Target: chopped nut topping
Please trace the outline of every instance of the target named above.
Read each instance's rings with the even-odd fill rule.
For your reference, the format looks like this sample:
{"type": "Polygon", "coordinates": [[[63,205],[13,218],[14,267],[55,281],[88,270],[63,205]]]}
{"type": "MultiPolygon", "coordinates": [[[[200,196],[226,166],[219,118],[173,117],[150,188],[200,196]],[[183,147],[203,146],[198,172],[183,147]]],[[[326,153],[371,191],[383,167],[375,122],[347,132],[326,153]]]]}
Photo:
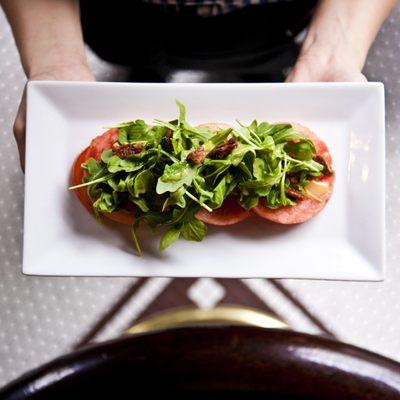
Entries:
{"type": "Polygon", "coordinates": [[[226,158],[237,146],[237,142],[235,138],[232,138],[228,140],[228,141],[217,146],[207,154],[207,157],[216,160],[220,160],[226,158]]]}
{"type": "Polygon", "coordinates": [[[190,164],[195,165],[201,164],[204,160],[206,156],[206,154],[203,146],[200,146],[195,150],[188,154],[187,159],[190,164]]]}
{"type": "Polygon", "coordinates": [[[290,198],[294,200],[303,200],[305,197],[302,193],[290,187],[286,188],[285,189],[285,194],[290,198]]]}
{"type": "Polygon", "coordinates": [[[172,130],[168,128],[167,129],[165,137],[165,142],[166,146],[170,149],[172,148],[172,140],[171,142],[172,136],[172,130]]]}
{"type": "Polygon", "coordinates": [[[136,143],[133,144],[119,145],[119,143],[115,143],[112,147],[115,155],[116,155],[121,158],[125,158],[139,153],[143,151],[143,147],[142,144],[136,143]]]}

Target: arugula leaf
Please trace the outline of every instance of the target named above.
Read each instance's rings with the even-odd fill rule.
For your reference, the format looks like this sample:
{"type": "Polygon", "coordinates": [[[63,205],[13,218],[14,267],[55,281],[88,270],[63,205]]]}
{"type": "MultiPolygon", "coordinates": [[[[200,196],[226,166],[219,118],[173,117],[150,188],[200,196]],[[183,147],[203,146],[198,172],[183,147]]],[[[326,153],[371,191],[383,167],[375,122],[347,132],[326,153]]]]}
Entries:
{"type": "Polygon", "coordinates": [[[127,190],[126,187],[126,181],[122,179],[115,176],[114,176],[106,181],[108,185],[112,188],[114,192],[124,192],[127,190]]]}
{"type": "Polygon", "coordinates": [[[181,232],[180,228],[175,227],[171,227],[165,232],[160,241],[160,245],[159,246],[161,252],[170,246],[179,239],[181,232]]]}
{"type": "Polygon", "coordinates": [[[186,123],[186,109],[184,105],[180,102],[178,101],[180,100],[175,100],[176,103],[178,107],[179,111],[179,117],[178,121],[179,125],[182,125],[186,123]]]}
{"type": "Polygon", "coordinates": [[[110,173],[114,173],[123,171],[126,172],[132,172],[140,170],[144,165],[142,161],[137,159],[133,156],[122,159],[115,155],[114,155],[108,159],[107,168],[110,173]]]}
{"type": "Polygon", "coordinates": [[[181,208],[185,208],[186,206],[186,201],[185,197],[186,191],[184,187],[181,187],[176,191],[170,194],[170,195],[164,202],[162,207],[162,211],[165,211],[170,206],[176,205],[180,207],[181,208]]]}
{"type": "Polygon", "coordinates": [[[272,125],[267,122],[261,122],[256,128],[256,132],[260,138],[261,137],[268,135],[270,130],[271,130],[272,126],[272,125]]]}
{"type": "MultiPolygon", "coordinates": [[[[242,194],[246,195],[263,197],[267,195],[270,191],[272,186],[268,181],[266,178],[265,180],[259,181],[255,180],[251,181],[246,181],[240,184],[238,184],[242,194]]],[[[277,177],[271,177],[270,176],[271,180],[277,181],[280,182],[279,176],[277,177]]]]}
{"type": "Polygon", "coordinates": [[[247,144],[239,143],[237,147],[233,150],[230,156],[230,159],[233,166],[235,166],[239,165],[242,161],[246,154],[251,153],[254,155],[256,154],[254,146],[252,145],[247,144]]]}
{"type": "Polygon", "coordinates": [[[242,206],[244,208],[247,210],[249,210],[253,208],[258,205],[259,201],[259,196],[241,196],[241,199],[240,197],[239,202],[242,206]]]}
{"type": "Polygon", "coordinates": [[[179,109],[179,116],[178,123],[183,131],[184,136],[190,139],[197,139],[202,143],[208,140],[212,137],[212,133],[208,129],[207,127],[193,128],[186,120],[186,109],[184,105],[177,100],[176,99],[176,103],[179,109]]]}
{"type": "Polygon", "coordinates": [[[208,141],[204,144],[204,148],[206,152],[210,152],[213,148],[225,142],[232,131],[232,127],[228,129],[218,131],[210,137],[208,141]]]}
{"type": "Polygon", "coordinates": [[[119,131],[118,140],[121,145],[133,143],[140,142],[145,142],[149,140],[148,132],[150,130],[147,124],[142,120],[138,120],[127,123],[123,126],[119,127],[119,131]]]}
{"type": "Polygon", "coordinates": [[[142,212],[146,213],[150,211],[150,209],[148,206],[145,198],[139,198],[129,197],[130,201],[139,207],[142,212]]]}
{"type": "Polygon", "coordinates": [[[195,241],[202,241],[204,238],[207,232],[207,227],[202,221],[198,220],[193,216],[193,217],[184,221],[182,225],[181,230],[182,235],[186,240],[195,241]]]}
{"type": "Polygon", "coordinates": [[[155,184],[155,179],[153,173],[149,170],[143,170],[137,174],[134,180],[133,192],[133,196],[135,197],[139,197],[140,195],[152,190],[154,188],[155,184]]]}
{"type": "Polygon", "coordinates": [[[106,164],[110,161],[109,160],[113,155],[113,151],[111,149],[107,149],[103,151],[101,157],[101,161],[106,164]]]}
{"type": "MultiPolygon", "coordinates": [[[[274,134],[273,137],[276,145],[277,144],[287,142],[293,142],[293,140],[296,140],[305,143],[307,143],[311,150],[314,155],[316,152],[316,150],[313,142],[300,134],[299,134],[290,126],[290,128],[284,129],[281,130],[274,134]]],[[[286,146],[288,145],[287,143],[286,146]]]]}
{"type": "Polygon", "coordinates": [[[220,181],[218,185],[214,188],[214,192],[213,199],[212,201],[215,206],[215,208],[219,208],[222,204],[226,197],[227,185],[226,175],[220,181]]]}
{"type": "Polygon", "coordinates": [[[261,151],[267,151],[270,153],[275,151],[275,144],[274,140],[272,136],[266,135],[263,139],[262,143],[261,144],[261,151]]]}
{"type": "Polygon", "coordinates": [[[275,124],[271,125],[267,133],[275,138],[275,137],[280,131],[281,133],[289,129],[292,129],[292,125],[290,124],[285,123],[281,123],[279,124],[275,124]]]}
{"type": "Polygon", "coordinates": [[[178,129],[174,131],[173,132],[171,140],[172,145],[174,154],[177,155],[184,151],[185,150],[184,141],[183,136],[182,138],[182,133],[181,129],[178,129]]]}
{"type": "Polygon", "coordinates": [[[287,156],[287,159],[290,160],[290,166],[287,170],[291,173],[296,173],[302,171],[307,171],[312,174],[317,173],[317,174],[321,173],[324,169],[324,166],[313,160],[305,161],[304,161],[293,159],[289,156],[287,156]]]}
{"type": "Polygon", "coordinates": [[[252,173],[248,167],[245,162],[242,161],[238,166],[238,168],[242,173],[245,179],[252,179],[252,173]]]}
{"type": "Polygon", "coordinates": [[[265,197],[265,203],[267,207],[274,209],[282,206],[282,204],[280,196],[280,188],[276,187],[271,187],[270,191],[268,193],[265,197]]]}
{"type": "Polygon", "coordinates": [[[174,192],[184,185],[191,185],[194,175],[194,169],[190,167],[187,162],[178,162],[171,165],[165,165],[164,171],[162,176],[158,179],[157,184],[156,190],[157,194],[162,194],[166,192],[174,192]]]}
{"type": "Polygon", "coordinates": [[[153,229],[157,227],[158,225],[162,225],[166,224],[170,225],[173,212],[158,212],[151,210],[141,215],[137,218],[136,219],[136,223],[138,223],[142,221],[146,224],[151,228],[153,229]]]}
{"type": "Polygon", "coordinates": [[[228,173],[225,177],[226,182],[227,184],[227,188],[225,194],[225,198],[229,196],[232,192],[236,190],[238,186],[238,179],[236,176],[234,179],[233,175],[229,174],[228,173]]]}
{"type": "Polygon", "coordinates": [[[250,130],[246,127],[242,125],[243,126],[239,129],[233,129],[232,133],[238,140],[244,142],[249,145],[253,146],[254,148],[258,148],[258,143],[255,142],[250,130]]]}
{"type": "Polygon", "coordinates": [[[102,167],[94,158],[90,158],[85,162],[87,163],[82,164],[82,168],[86,170],[88,172],[89,176],[93,176],[97,174],[104,169],[102,167]]]}
{"type": "Polygon", "coordinates": [[[151,136],[153,143],[154,146],[159,146],[164,138],[167,131],[168,130],[164,127],[160,126],[153,126],[150,131],[151,132],[151,136]]]}
{"type": "Polygon", "coordinates": [[[109,193],[102,191],[101,194],[97,200],[93,203],[93,207],[96,211],[101,212],[106,212],[110,213],[114,211],[115,211],[119,204],[118,203],[118,198],[116,194],[116,192],[109,193]]]}
{"type": "Polygon", "coordinates": [[[255,159],[253,163],[253,174],[257,181],[258,180],[262,180],[266,174],[266,164],[264,160],[260,158],[255,158],[255,159]]]}
{"type": "Polygon", "coordinates": [[[312,158],[315,153],[315,147],[310,145],[310,141],[301,141],[297,142],[289,142],[285,144],[284,148],[286,152],[287,153],[297,159],[307,161],[312,160],[312,158]]]}
{"type": "Polygon", "coordinates": [[[209,131],[210,130],[206,127],[199,127],[195,128],[189,127],[191,128],[187,130],[192,134],[190,136],[192,140],[196,139],[196,138],[201,142],[199,143],[203,143],[207,141],[211,138],[213,137],[213,133],[209,131]]]}
{"type": "Polygon", "coordinates": [[[215,182],[216,181],[220,175],[224,173],[228,170],[231,165],[231,161],[229,160],[207,160],[203,165],[203,167],[201,167],[199,172],[204,172],[203,178],[208,179],[213,178],[215,182]]]}
{"type": "MultiPolygon", "coordinates": [[[[208,190],[207,191],[208,187],[206,183],[206,180],[202,177],[197,175],[193,182],[194,187],[200,196],[199,198],[200,202],[204,202],[213,198],[214,194],[212,190],[208,190]]],[[[208,188],[210,189],[212,189],[213,188],[208,188]]]]}

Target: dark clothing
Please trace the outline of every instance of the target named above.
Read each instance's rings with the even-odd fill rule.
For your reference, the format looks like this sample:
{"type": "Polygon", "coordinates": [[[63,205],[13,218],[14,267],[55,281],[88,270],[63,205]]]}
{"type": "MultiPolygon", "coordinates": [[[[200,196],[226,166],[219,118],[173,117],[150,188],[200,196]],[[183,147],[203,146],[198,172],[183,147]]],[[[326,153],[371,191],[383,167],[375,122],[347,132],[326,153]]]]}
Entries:
{"type": "Polygon", "coordinates": [[[171,71],[180,70],[197,70],[208,71],[211,81],[227,82],[232,81],[276,81],[283,80],[283,69],[292,65],[297,56],[299,47],[293,39],[309,22],[315,0],[305,0],[275,3],[245,7],[229,13],[207,18],[198,17],[195,13],[191,14],[190,7],[184,12],[177,13],[173,6],[169,7],[136,1],[95,2],[88,0],[81,0],[81,14],[84,37],[88,45],[103,59],[119,64],[130,65],[136,71],[133,80],[164,81],[171,71]]]}

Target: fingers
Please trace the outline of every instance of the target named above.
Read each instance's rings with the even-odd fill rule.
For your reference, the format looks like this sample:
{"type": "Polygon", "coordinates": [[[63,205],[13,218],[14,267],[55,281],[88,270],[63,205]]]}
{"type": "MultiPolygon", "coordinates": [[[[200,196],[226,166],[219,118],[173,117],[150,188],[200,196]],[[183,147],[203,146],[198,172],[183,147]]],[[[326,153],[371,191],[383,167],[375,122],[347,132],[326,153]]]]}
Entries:
{"type": "Polygon", "coordinates": [[[22,169],[24,172],[25,160],[25,139],[26,117],[26,89],[25,87],[23,94],[16,116],[13,127],[14,136],[17,143],[19,153],[20,163],[22,169]]]}
{"type": "Polygon", "coordinates": [[[307,64],[298,63],[300,64],[296,63],[291,70],[286,79],[285,82],[306,82],[319,81],[320,79],[319,75],[319,71],[314,71],[314,75],[313,72],[309,68],[307,64]]]}
{"type": "Polygon", "coordinates": [[[338,71],[333,74],[333,75],[329,77],[329,82],[367,82],[367,78],[361,72],[357,71],[338,71]]]}
{"type": "Polygon", "coordinates": [[[366,82],[368,81],[364,74],[357,72],[356,72],[349,74],[347,77],[347,81],[352,82],[366,82]]]}
{"type": "Polygon", "coordinates": [[[343,68],[335,68],[328,65],[327,66],[315,64],[314,66],[307,63],[301,62],[300,63],[296,63],[286,78],[286,82],[367,82],[367,78],[360,71],[343,68]]]}
{"type": "Polygon", "coordinates": [[[293,69],[292,69],[287,76],[285,80],[285,82],[287,82],[288,83],[293,82],[293,69]]]}
{"type": "Polygon", "coordinates": [[[368,82],[368,80],[364,74],[360,74],[360,81],[363,82],[368,82]]]}

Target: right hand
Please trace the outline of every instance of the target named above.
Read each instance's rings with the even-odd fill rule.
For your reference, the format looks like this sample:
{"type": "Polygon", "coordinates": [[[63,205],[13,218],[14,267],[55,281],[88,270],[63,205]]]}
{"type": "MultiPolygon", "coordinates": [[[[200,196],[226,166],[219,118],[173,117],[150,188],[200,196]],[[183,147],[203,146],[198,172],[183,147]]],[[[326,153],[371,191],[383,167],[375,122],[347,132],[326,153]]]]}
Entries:
{"type": "MultiPolygon", "coordinates": [[[[81,64],[72,64],[70,65],[63,65],[53,66],[38,72],[33,73],[29,76],[28,81],[43,80],[74,81],[95,81],[94,77],[87,65],[81,64]]],[[[19,154],[21,167],[24,171],[25,153],[25,135],[26,113],[26,86],[25,86],[13,127],[14,135],[17,143],[19,154]]]]}

